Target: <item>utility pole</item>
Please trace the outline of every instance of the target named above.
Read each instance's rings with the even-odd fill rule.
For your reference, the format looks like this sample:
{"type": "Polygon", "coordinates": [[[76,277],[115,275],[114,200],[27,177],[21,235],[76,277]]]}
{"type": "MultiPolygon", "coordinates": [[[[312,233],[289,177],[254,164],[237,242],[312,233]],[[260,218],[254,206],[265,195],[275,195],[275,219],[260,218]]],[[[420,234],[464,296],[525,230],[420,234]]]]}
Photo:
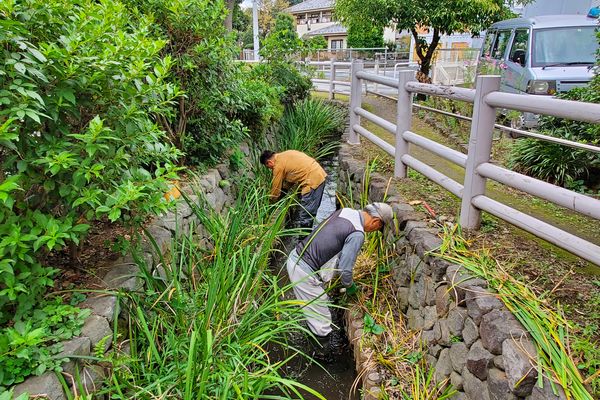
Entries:
{"type": "Polygon", "coordinates": [[[259,40],[258,17],[258,1],[260,0],[253,0],[253,8],[252,12],[253,22],[253,38],[254,56],[254,60],[257,61],[259,60],[259,40]]]}

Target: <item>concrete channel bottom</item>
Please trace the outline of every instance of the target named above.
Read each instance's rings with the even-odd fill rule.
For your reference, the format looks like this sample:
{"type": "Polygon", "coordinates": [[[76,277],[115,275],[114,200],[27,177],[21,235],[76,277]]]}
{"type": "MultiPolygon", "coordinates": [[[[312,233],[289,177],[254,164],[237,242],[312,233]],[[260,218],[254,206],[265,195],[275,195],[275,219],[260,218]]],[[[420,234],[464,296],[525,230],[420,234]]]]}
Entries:
{"type": "MultiPolygon", "coordinates": [[[[352,349],[348,347],[341,355],[336,356],[332,362],[318,364],[307,360],[301,356],[297,356],[287,363],[283,369],[285,377],[296,381],[313,389],[329,400],[358,400],[360,396],[359,392],[352,393],[352,388],[356,375],[352,349]]],[[[336,210],[336,188],[337,158],[320,163],[328,174],[328,178],[319,210],[317,216],[317,221],[321,221],[336,210]]],[[[294,238],[286,238],[283,244],[282,253],[273,260],[273,268],[278,275],[282,285],[288,284],[289,280],[285,266],[286,257],[298,241],[294,238]]],[[[310,355],[316,348],[304,334],[300,333],[289,336],[290,345],[310,355]]],[[[286,355],[279,346],[273,346],[269,351],[276,359],[281,360],[286,359],[286,355]]],[[[337,309],[331,309],[335,324],[343,324],[343,310],[337,309]]],[[[308,400],[317,399],[317,397],[304,391],[299,390],[303,397],[308,400]]],[[[293,297],[293,293],[289,291],[285,297],[293,297]]],[[[271,392],[267,395],[282,395],[279,393],[271,392]]]]}

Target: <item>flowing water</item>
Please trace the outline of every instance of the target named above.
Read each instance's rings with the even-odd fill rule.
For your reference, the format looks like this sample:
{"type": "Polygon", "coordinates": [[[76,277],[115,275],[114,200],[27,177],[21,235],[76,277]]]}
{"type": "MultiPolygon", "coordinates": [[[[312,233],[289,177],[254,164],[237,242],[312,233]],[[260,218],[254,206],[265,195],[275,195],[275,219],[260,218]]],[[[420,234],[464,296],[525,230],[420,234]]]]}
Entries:
{"type": "MultiPolygon", "coordinates": [[[[355,364],[351,350],[348,346],[342,355],[337,356],[333,362],[320,365],[297,356],[285,366],[285,372],[287,376],[319,392],[328,400],[352,400],[359,399],[359,394],[352,392],[351,388],[356,377],[355,364]]],[[[328,176],[321,204],[317,214],[317,221],[323,220],[336,210],[336,188],[337,158],[322,162],[322,166],[327,171],[328,176]]],[[[316,349],[305,336],[301,334],[292,336],[289,339],[293,345],[310,355],[316,349]]],[[[274,259],[273,266],[280,277],[282,285],[289,283],[285,266],[285,255],[274,259]]],[[[298,241],[289,237],[284,241],[282,250],[284,254],[289,254],[298,241]]],[[[332,309],[334,323],[341,324],[343,319],[343,310],[332,309]]],[[[313,395],[302,392],[305,399],[317,399],[313,395]]],[[[293,296],[291,290],[286,296],[293,296]]],[[[280,351],[275,353],[283,357],[280,351]]]]}

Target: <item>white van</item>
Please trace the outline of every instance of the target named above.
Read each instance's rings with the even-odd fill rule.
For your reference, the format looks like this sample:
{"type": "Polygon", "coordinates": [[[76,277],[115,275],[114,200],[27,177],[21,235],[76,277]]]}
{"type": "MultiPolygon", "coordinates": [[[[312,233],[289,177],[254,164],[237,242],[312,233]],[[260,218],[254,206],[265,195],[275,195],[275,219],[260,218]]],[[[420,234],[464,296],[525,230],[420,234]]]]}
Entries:
{"type": "MultiPolygon", "coordinates": [[[[501,91],[541,95],[552,95],[586,85],[593,78],[598,44],[596,33],[599,19],[591,17],[591,12],[590,16],[576,15],[551,15],[527,18],[516,18],[495,23],[487,30],[478,65],[478,74],[501,74],[501,91]]],[[[532,114],[524,114],[515,127],[534,127],[537,123],[537,117],[532,114]]]]}

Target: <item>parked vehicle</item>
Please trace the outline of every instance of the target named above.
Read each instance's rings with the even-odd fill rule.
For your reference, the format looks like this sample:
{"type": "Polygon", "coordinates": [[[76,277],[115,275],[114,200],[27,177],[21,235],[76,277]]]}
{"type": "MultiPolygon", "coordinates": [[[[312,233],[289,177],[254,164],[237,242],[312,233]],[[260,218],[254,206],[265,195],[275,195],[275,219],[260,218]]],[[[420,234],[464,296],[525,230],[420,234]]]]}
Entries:
{"type": "MultiPolygon", "coordinates": [[[[595,33],[599,20],[590,12],[589,16],[577,15],[551,15],[527,18],[516,18],[495,23],[487,31],[478,66],[478,74],[500,73],[501,77],[501,90],[514,93],[525,93],[539,95],[552,95],[586,85],[593,78],[598,43],[595,33]]],[[[537,116],[533,114],[525,114],[514,121],[513,126],[531,128],[537,124],[537,116]]]]}

